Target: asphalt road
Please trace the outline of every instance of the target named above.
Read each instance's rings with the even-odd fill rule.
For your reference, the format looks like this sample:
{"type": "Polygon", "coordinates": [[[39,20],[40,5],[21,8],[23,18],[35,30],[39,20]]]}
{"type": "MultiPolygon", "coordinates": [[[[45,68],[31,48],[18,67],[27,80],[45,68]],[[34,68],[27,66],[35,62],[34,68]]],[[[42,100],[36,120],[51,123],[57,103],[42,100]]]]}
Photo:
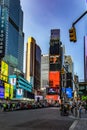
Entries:
{"type": "Polygon", "coordinates": [[[0,130],[68,130],[70,126],[71,126],[74,121],[75,120],[67,116],[60,116],[60,114],[58,108],[41,108],[41,109],[25,110],[20,111],[6,112],[0,112],[0,130]]]}

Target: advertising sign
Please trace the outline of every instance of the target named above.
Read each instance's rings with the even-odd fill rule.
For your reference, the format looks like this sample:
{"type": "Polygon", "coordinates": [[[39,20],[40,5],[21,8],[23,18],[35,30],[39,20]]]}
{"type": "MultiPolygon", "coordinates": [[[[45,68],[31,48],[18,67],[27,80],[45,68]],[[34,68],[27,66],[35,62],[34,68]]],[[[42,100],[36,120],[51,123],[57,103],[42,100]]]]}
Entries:
{"type": "Polygon", "coordinates": [[[0,86],[0,98],[4,98],[4,86],[0,86]]]}
{"type": "Polygon", "coordinates": [[[8,64],[3,61],[1,63],[1,78],[2,80],[7,82],[8,80],[8,64]]]}
{"type": "Polygon", "coordinates": [[[23,96],[23,89],[20,88],[16,90],[16,98],[22,98],[23,96]]]}
{"type": "Polygon", "coordinates": [[[9,98],[10,94],[10,84],[6,83],[4,83],[5,89],[5,98],[9,98]]]}
{"type": "Polygon", "coordinates": [[[12,77],[14,78],[9,78],[9,83],[12,85],[16,85],[16,78],[12,77]]]}
{"type": "Polygon", "coordinates": [[[50,95],[58,94],[59,93],[59,89],[57,88],[46,88],[47,93],[46,91],[46,93],[50,95]]]}
{"type": "Polygon", "coordinates": [[[54,72],[56,71],[50,71],[49,74],[49,83],[50,87],[59,87],[60,85],[60,72],[58,71],[54,72]]]}
{"type": "Polygon", "coordinates": [[[72,98],[72,89],[70,88],[66,88],[66,93],[68,98],[72,98]]]}
{"type": "Polygon", "coordinates": [[[13,85],[10,85],[10,99],[14,98],[13,97],[13,85]]]}
{"type": "Polygon", "coordinates": [[[51,39],[57,40],[55,39],[60,39],[60,29],[52,29],[51,32],[51,39]]]}
{"type": "Polygon", "coordinates": [[[52,100],[57,101],[59,100],[59,96],[57,95],[46,95],[46,99],[49,100],[51,100],[54,101],[52,100]]]}

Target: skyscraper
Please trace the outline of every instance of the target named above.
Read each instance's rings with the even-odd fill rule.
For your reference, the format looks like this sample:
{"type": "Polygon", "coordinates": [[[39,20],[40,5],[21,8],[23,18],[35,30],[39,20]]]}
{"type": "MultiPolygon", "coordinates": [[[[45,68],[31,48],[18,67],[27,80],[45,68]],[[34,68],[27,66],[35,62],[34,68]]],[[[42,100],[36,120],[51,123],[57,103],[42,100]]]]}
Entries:
{"type": "Polygon", "coordinates": [[[51,32],[50,41],[49,56],[49,88],[47,88],[47,95],[46,97],[49,101],[50,99],[55,101],[56,100],[60,100],[60,91],[61,81],[60,83],[61,78],[60,73],[62,65],[62,46],[61,48],[62,43],[60,41],[60,29],[52,29],[51,32]]]}
{"type": "Polygon", "coordinates": [[[29,37],[28,40],[26,51],[26,78],[32,85],[34,89],[34,90],[38,91],[36,90],[40,89],[40,84],[41,78],[40,80],[41,74],[41,49],[40,48],[36,43],[35,39],[33,37],[29,37]]]}
{"type": "Polygon", "coordinates": [[[23,12],[21,8],[20,1],[21,0],[15,0],[15,2],[12,1],[14,0],[0,0],[0,13],[4,13],[4,17],[2,18],[2,15],[0,15],[2,19],[3,20],[4,18],[5,23],[4,21],[4,28],[5,32],[4,37],[5,53],[4,61],[5,60],[10,65],[17,68],[22,71],[23,71],[23,65],[24,49],[24,40],[23,25],[23,12]]]}

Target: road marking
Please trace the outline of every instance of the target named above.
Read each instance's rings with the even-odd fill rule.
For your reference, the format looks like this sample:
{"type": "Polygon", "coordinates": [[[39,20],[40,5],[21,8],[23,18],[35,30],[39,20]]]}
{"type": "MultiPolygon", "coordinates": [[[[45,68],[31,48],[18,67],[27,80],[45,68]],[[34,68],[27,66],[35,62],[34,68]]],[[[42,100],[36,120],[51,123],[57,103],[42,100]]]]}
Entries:
{"type": "Polygon", "coordinates": [[[74,122],[69,129],[69,130],[73,130],[77,124],[78,122],[78,120],[75,120],[74,122]]]}

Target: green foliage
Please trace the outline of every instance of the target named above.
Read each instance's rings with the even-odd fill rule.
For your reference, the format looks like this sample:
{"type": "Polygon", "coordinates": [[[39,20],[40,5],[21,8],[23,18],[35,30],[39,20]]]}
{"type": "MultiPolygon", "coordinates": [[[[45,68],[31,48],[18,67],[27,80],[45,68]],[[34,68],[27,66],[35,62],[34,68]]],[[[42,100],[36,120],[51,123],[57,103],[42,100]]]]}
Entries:
{"type": "Polygon", "coordinates": [[[82,96],[82,100],[86,100],[85,101],[87,100],[87,96],[82,96]]]}

